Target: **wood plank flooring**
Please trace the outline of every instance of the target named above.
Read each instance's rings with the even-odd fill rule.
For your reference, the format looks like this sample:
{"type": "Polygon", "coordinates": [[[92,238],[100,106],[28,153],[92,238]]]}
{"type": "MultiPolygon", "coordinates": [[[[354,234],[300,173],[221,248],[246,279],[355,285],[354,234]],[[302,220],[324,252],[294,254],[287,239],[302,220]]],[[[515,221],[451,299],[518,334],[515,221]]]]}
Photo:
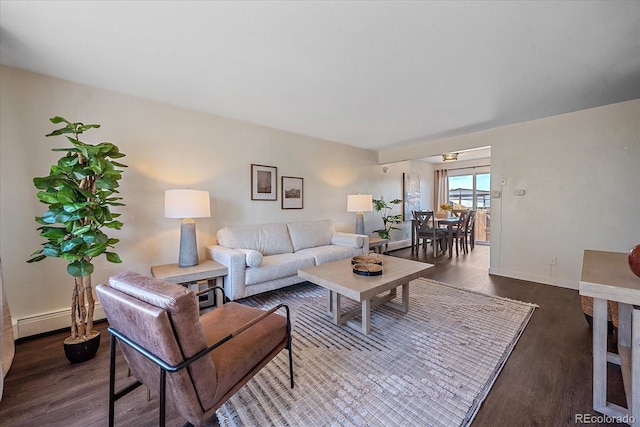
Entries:
{"type": "MultiPolygon", "coordinates": [[[[486,293],[538,304],[539,306],[475,418],[472,426],[564,426],[581,425],[575,422],[576,414],[599,415],[591,409],[591,380],[592,376],[591,333],[580,308],[578,291],[488,275],[489,247],[477,245],[471,253],[450,259],[443,257],[432,259],[430,251],[413,253],[409,248],[392,251],[391,255],[433,263],[435,267],[428,272],[427,277],[444,282],[486,293]]],[[[109,340],[105,322],[97,324],[102,331],[101,346],[95,359],[79,365],[69,365],[62,351],[62,340],[68,335],[66,331],[17,342],[15,360],[5,380],[4,392],[0,407],[0,426],[105,426],[107,422],[109,340]]],[[[158,400],[153,395],[148,402],[145,388],[140,388],[116,403],[116,426],[157,426],[158,400]]],[[[619,367],[609,365],[609,400],[626,407],[619,367]]],[[[186,421],[167,407],[167,426],[181,426],[186,421]]],[[[127,368],[119,357],[117,381],[120,386],[127,383],[127,368]]]]}

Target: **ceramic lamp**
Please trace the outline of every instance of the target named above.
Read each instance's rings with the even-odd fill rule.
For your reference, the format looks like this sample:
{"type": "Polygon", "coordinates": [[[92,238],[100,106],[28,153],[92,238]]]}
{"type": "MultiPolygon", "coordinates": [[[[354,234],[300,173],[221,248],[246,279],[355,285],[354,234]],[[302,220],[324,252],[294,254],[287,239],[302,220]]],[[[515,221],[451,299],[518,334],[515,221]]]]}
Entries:
{"type": "Polygon", "coordinates": [[[179,267],[187,267],[198,265],[198,259],[195,222],[193,218],[197,218],[210,217],[210,200],[208,191],[185,189],[165,190],[165,218],[182,218],[180,236],[179,267]]]}
{"type": "Polygon", "coordinates": [[[348,195],[347,206],[347,212],[356,212],[356,222],[355,233],[365,235],[364,224],[364,211],[372,211],[372,195],[365,195],[359,194],[357,195],[348,195]]]}

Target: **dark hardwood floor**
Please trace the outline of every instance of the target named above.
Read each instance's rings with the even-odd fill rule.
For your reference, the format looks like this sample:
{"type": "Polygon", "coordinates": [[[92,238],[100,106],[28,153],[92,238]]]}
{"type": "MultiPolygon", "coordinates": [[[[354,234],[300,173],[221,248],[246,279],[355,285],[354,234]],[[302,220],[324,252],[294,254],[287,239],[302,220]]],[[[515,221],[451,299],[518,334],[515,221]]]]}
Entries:
{"type": "MultiPolygon", "coordinates": [[[[489,294],[534,303],[539,306],[475,418],[472,426],[576,426],[576,414],[599,415],[591,409],[592,377],[591,332],[582,313],[577,291],[529,282],[488,275],[489,247],[476,245],[475,250],[466,255],[433,259],[430,251],[414,253],[408,248],[392,251],[392,255],[436,264],[426,277],[489,294]]],[[[17,342],[15,360],[5,380],[3,397],[0,403],[0,426],[103,426],[107,424],[107,409],[109,342],[106,325],[103,321],[97,325],[102,332],[101,346],[95,359],[79,365],[70,365],[64,356],[61,343],[68,332],[60,332],[17,342]]],[[[148,401],[145,389],[141,388],[116,403],[116,426],[157,426],[157,397],[148,401]]],[[[619,367],[609,365],[609,401],[626,406],[619,367]]],[[[127,368],[119,357],[117,381],[120,386],[127,383],[127,368]]],[[[180,426],[184,420],[168,407],[167,426],[180,426]]]]}

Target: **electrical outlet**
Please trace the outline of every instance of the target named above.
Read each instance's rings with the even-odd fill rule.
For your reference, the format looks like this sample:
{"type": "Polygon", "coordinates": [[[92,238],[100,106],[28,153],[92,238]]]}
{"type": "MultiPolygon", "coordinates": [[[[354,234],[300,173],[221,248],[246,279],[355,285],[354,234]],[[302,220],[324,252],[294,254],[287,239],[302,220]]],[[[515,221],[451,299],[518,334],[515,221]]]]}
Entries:
{"type": "Polygon", "coordinates": [[[514,195],[519,196],[524,196],[526,194],[526,190],[524,189],[518,189],[514,190],[514,195]]]}
{"type": "Polygon", "coordinates": [[[492,190],[491,193],[491,198],[500,198],[501,196],[501,191],[499,190],[492,190]]]}
{"type": "Polygon", "coordinates": [[[553,266],[557,266],[557,257],[552,257],[554,258],[551,258],[549,265],[553,266]]]}

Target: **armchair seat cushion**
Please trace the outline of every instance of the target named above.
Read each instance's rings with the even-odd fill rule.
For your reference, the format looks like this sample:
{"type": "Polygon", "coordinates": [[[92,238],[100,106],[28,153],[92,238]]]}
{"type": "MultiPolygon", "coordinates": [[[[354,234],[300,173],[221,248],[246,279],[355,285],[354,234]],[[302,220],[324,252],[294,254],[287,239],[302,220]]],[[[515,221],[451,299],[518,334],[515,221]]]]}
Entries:
{"type": "MultiPolygon", "coordinates": [[[[218,386],[214,399],[218,401],[237,384],[249,372],[277,348],[276,352],[285,347],[287,340],[287,325],[286,318],[277,314],[272,314],[211,352],[210,356],[216,367],[218,386]]],[[[217,342],[234,331],[237,326],[248,322],[264,313],[262,310],[233,302],[229,302],[201,316],[200,320],[204,330],[207,345],[211,345],[217,342]]]]}

